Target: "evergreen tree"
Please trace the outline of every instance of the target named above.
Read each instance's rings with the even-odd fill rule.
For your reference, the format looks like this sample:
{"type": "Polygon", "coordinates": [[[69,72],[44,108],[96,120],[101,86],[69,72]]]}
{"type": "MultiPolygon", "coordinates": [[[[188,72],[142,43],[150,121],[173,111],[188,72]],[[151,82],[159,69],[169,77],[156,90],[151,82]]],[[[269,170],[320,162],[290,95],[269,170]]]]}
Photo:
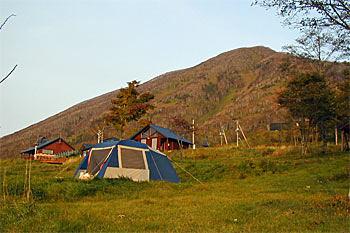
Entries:
{"type": "Polygon", "coordinates": [[[124,129],[127,124],[132,121],[138,121],[142,116],[146,114],[148,110],[155,108],[150,102],[154,98],[154,94],[146,93],[140,94],[136,89],[139,85],[141,83],[135,80],[128,83],[128,87],[120,89],[120,91],[117,95],[116,98],[111,101],[112,105],[110,109],[109,114],[105,116],[106,122],[111,125],[117,130],[121,132],[121,137],[124,138],[124,129]]]}

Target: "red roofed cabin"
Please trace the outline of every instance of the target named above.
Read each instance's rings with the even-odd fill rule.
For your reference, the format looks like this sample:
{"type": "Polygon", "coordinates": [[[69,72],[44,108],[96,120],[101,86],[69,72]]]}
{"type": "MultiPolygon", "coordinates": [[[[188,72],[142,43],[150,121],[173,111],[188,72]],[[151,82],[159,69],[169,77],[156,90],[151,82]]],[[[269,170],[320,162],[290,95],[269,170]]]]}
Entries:
{"type": "Polygon", "coordinates": [[[54,156],[55,157],[59,157],[63,158],[67,155],[73,154],[72,153],[76,150],[71,146],[66,142],[66,141],[61,138],[57,138],[52,140],[48,140],[44,137],[39,137],[39,138],[36,143],[37,147],[35,152],[35,144],[30,148],[27,149],[20,152],[22,156],[20,157],[25,158],[30,158],[35,159],[34,156],[36,151],[36,159],[41,160],[52,160],[54,156]]]}
{"type": "MultiPolygon", "coordinates": [[[[164,151],[175,150],[179,150],[180,146],[178,142],[178,137],[175,132],[172,131],[166,128],[161,127],[154,125],[148,125],[141,129],[141,130],[129,139],[133,140],[147,144],[147,145],[155,150],[164,151]]],[[[191,141],[188,140],[181,136],[179,136],[179,140],[182,145],[182,149],[186,149],[190,147],[190,145],[193,145],[191,141]]]]}

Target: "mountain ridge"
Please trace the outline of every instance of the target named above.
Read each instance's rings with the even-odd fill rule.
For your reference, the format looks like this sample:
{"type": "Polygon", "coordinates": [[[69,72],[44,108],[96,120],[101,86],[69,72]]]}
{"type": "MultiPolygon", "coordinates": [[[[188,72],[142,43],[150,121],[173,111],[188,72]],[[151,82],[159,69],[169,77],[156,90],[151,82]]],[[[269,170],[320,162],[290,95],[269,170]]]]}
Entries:
{"type": "MultiPolygon", "coordinates": [[[[199,130],[199,140],[210,140],[214,142],[218,140],[218,129],[223,128],[229,131],[228,136],[233,138],[232,122],[233,118],[242,120],[242,125],[248,133],[253,131],[266,129],[267,124],[274,121],[284,121],[285,110],[278,108],[275,100],[277,92],[281,90],[283,81],[288,79],[288,72],[284,71],[310,69],[304,60],[261,46],[257,46],[249,48],[241,48],[225,52],[204,61],[195,66],[179,70],[172,71],[159,75],[140,85],[139,92],[152,92],[155,96],[153,102],[156,107],[149,115],[153,123],[165,127],[172,127],[168,120],[175,116],[189,120],[196,119],[199,130]]],[[[119,91],[115,90],[81,102],[45,119],[18,131],[0,138],[1,150],[0,157],[16,157],[21,149],[24,149],[35,141],[36,137],[40,135],[50,138],[60,135],[65,138],[77,148],[84,142],[92,142],[96,139],[91,130],[97,121],[101,121],[103,114],[107,112],[111,105],[110,101],[119,91]]],[[[132,123],[126,130],[130,135],[139,129],[138,123],[132,123]]],[[[107,128],[105,137],[115,136],[117,132],[107,128]]],[[[332,72],[341,76],[342,69],[339,64],[332,72]]]]}

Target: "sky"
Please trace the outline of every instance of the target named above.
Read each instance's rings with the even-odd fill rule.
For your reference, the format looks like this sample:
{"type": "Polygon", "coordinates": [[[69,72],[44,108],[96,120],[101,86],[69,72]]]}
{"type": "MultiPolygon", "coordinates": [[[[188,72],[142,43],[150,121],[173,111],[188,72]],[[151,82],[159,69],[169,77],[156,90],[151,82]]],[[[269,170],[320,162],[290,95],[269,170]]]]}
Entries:
{"type": "Polygon", "coordinates": [[[194,66],[221,53],[242,47],[265,46],[280,52],[282,46],[293,43],[298,36],[298,32],[282,26],[281,20],[274,11],[250,5],[253,0],[45,0],[0,0],[0,20],[1,24],[11,14],[17,15],[9,19],[0,32],[0,79],[6,76],[17,63],[18,66],[8,79],[0,84],[0,137],[13,133],[47,118],[81,102],[114,90],[127,86],[127,82],[134,80],[145,82],[157,76],[167,72],[194,66]]]}

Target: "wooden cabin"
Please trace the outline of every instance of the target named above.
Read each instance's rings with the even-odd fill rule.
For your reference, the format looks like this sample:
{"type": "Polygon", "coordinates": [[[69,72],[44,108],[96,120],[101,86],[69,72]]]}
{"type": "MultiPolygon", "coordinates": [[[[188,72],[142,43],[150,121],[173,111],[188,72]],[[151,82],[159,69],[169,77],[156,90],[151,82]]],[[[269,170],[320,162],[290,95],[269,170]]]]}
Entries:
{"type": "Polygon", "coordinates": [[[80,149],[81,153],[80,157],[81,155],[81,157],[85,157],[88,151],[92,148],[93,144],[83,144],[80,149]]]}
{"type": "Polygon", "coordinates": [[[182,148],[185,149],[189,148],[189,147],[194,144],[190,141],[181,136],[177,136],[177,134],[169,129],[161,127],[154,125],[148,125],[143,128],[133,136],[129,139],[134,140],[143,143],[144,143],[151,147],[152,149],[162,151],[179,150],[180,148],[179,141],[181,145],[182,143],[182,148]]]}
{"type": "Polygon", "coordinates": [[[37,143],[33,145],[29,148],[20,152],[21,153],[21,157],[27,159],[34,159],[39,160],[43,162],[49,162],[60,163],[65,161],[66,156],[70,155],[71,154],[76,150],[63,139],[61,138],[60,137],[52,140],[48,140],[44,137],[40,137],[37,141],[37,143]]]}

